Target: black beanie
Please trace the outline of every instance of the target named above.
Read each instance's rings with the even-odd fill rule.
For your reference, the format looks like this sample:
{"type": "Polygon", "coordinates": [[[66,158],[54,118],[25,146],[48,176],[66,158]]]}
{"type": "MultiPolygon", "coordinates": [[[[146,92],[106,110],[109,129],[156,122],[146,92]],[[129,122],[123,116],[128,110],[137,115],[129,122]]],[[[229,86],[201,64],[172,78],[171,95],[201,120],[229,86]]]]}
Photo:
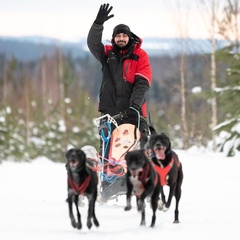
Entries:
{"type": "Polygon", "coordinates": [[[112,38],[114,38],[117,34],[122,33],[127,34],[130,39],[132,36],[132,32],[131,32],[129,27],[127,25],[123,24],[120,24],[116,26],[113,30],[112,38]]]}

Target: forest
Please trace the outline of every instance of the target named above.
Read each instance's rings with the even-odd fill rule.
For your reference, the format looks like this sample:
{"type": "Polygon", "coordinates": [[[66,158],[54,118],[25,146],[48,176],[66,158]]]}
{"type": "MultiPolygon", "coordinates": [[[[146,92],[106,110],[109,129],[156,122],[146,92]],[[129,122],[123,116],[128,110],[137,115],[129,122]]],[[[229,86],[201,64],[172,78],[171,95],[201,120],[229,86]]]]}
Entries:
{"type": "MultiPolygon", "coordinates": [[[[95,121],[100,115],[97,110],[98,102],[98,93],[101,81],[101,67],[89,52],[77,58],[64,52],[61,48],[54,46],[49,50],[52,54],[44,54],[33,60],[19,60],[16,56],[6,57],[4,50],[0,54],[0,159],[13,159],[19,161],[25,161],[43,155],[55,161],[64,161],[64,154],[69,146],[82,146],[86,144],[93,145],[98,148],[99,142],[99,136],[95,121]]],[[[225,47],[217,48],[217,40],[214,35],[209,40],[211,47],[211,52],[191,52],[188,47],[191,39],[176,39],[179,47],[179,52],[173,55],[149,55],[153,74],[152,84],[147,96],[148,112],[157,131],[165,132],[171,139],[173,148],[187,149],[193,146],[207,148],[216,151],[225,151],[228,156],[234,156],[240,149],[240,112],[239,108],[240,96],[240,77],[239,27],[237,18],[240,12],[237,0],[229,1],[223,10],[224,16],[221,20],[211,22],[213,28],[217,24],[219,33],[228,43],[225,47]]]]}

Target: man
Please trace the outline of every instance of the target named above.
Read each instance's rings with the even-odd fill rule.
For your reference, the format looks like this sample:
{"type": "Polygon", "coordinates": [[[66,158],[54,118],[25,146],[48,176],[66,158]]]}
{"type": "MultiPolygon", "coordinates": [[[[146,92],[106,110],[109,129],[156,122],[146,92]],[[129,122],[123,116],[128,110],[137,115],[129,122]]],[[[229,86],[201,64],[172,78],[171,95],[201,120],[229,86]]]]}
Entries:
{"type": "MultiPolygon", "coordinates": [[[[88,46],[91,52],[102,65],[102,81],[99,96],[99,104],[98,109],[102,116],[103,115],[108,114],[112,116],[116,115],[120,113],[125,115],[124,119],[117,120],[118,124],[127,122],[133,124],[138,127],[141,132],[149,131],[146,119],[146,103],[145,96],[150,86],[152,78],[150,63],[147,53],[142,48],[141,50],[142,39],[132,33],[127,25],[123,24],[117,25],[113,30],[111,45],[104,45],[102,42],[102,35],[104,22],[115,16],[110,13],[113,7],[108,4],[102,4],[96,18],[90,29],[87,40],[88,46]]],[[[116,177],[114,181],[106,175],[103,175],[102,194],[102,200],[120,192],[121,192],[122,188],[121,178],[116,177]]],[[[102,156],[102,160],[108,157],[109,147],[108,143],[105,143],[104,153],[102,147],[103,141],[100,141],[100,156],[102,156]]],[[[104,172],[108,172],[109,168],[117,174],[122,171],[120,165],[116,164],[117,165],[107,164],[109,165],[104,167],[104,172]]],[[[106,140],[107,133],[109,129],[103,127],[100,133],[103,136],[103,131],[105,136],[101,137],[106,140]]]]}
{"type": "MultiPolygon", "coordinates": [[[[90,29],[87,40],[88,46],[91,52],[102,65],[102,82],[99,94],[99,104],[98,109],[102,115],[107,114],[113,116],[120,113],[126,113],[128,118],[128,122],[136,125],[139,114],[146,119],[146,103],[145,96],[150,86],[152,79],[152,73],[148,56],[146,52],[142,48],[141,50],[142,39],[132,33],[127,25],[121,24],[117,25],[113,30],[111,45],[104,45],[102,42],[103,23],[113,17],[110,13],[113,7],[108,4],[102,4],[96,18],[90,29]]],[[[141,131],[148,128],[146,121],[141,121],[140,128],[141,131]]]]}

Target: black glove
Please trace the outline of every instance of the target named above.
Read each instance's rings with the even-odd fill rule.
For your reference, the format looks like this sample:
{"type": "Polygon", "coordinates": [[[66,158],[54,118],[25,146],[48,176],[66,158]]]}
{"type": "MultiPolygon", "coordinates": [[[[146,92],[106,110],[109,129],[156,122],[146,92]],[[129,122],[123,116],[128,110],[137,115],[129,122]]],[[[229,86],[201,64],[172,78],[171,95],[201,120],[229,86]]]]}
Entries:
{"type": "Polygon", "coordinates": [[[138,108],[132,107],[134,108],[130,107],[129,108],[127,111],[128,121],[131,125],[132,124],[136,125],[138,123],[140,116],[140,111],[139,113],[138,108]]]}
{"type": "Polygon", "coordinates": [[[109,4],[104,4],[102,5],[101,5],[95,21],[95,23],[100,25],[101,24],[102,24],[109,19],[113,17],[115,16],[113,14],[109,16],[108,16],[111,11],[113,7],[111,5],[109,8],[109,4]]]}

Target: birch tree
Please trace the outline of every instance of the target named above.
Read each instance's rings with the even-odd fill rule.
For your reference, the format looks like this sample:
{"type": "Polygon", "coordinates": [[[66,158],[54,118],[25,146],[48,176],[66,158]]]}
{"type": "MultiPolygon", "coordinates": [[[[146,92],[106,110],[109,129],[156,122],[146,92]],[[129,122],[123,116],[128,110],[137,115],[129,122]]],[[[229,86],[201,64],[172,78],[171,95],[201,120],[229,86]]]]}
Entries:
{"type": "MultiPolygon", "coordinates": [[[[216,62],[215,58],[216,46],[215,34],[216,12],[216,7],[215,0],[212,0],[211,11],[211,54],[211,88],[213,92],[217,86],[216,81],[216,62]]],[[[215,95],[212,97],[211,106],[212,115],[211,120],[211,129],[213,129],[216,127],[217,123],[217,100],[215,95]]],[[[213,150],[216,151],[216,136],[214,132],[213,133],[213,139],[212,137],[213,143],[213,150]]]]}

